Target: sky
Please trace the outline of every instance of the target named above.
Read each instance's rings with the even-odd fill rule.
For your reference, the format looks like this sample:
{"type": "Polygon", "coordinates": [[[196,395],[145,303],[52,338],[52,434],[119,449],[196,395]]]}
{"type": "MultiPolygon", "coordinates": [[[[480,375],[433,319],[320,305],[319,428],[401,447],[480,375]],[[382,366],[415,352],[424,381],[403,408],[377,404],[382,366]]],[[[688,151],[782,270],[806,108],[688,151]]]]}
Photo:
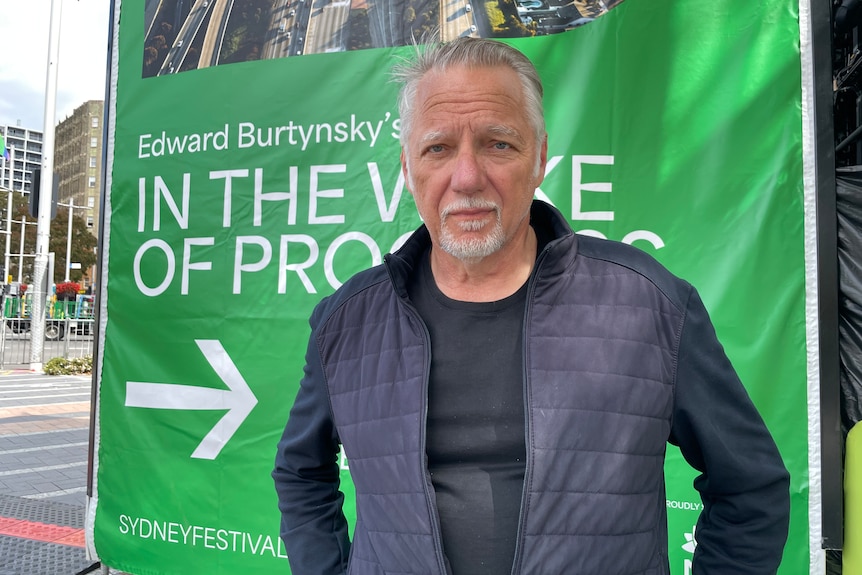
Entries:
{"type": "Polygon", "coordinates": [[[45,100],[51,15],[51,5],[61,13],[57,80],[55,125],[72,114],[77,107],[89,100],[104,100],[108,55],[109,13],[112,0],[0,0],[0,44],[4,48],[0,52],[0,124],[44,131],[45,100]]]}

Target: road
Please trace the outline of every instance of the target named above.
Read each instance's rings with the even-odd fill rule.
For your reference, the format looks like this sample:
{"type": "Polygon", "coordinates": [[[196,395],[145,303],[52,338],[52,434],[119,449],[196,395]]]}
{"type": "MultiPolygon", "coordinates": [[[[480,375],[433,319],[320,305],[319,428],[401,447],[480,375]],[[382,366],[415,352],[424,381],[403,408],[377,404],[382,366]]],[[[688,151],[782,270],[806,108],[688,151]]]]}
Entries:
{"type": "Polygon", "coordinates": [[[21,370],[0,370],[0,575],[82,575],[90,572],[102,575],[127,575],[86,558],[83,530],[87,487],[91,383],[91,376],[52,376],[21,370]]]}
{"type": "Polygon", "coordinates": [[[305,53],[341,52],[346,50],[346,35],[347,23],[351,7],[351,0],[310,0],[313,2],[311,16],[305,40],[305,53]]]}
{"type": "Polygon", "coordinates": [[[39,575],[75,574],[94,564],[85,558],[83,524],[86,496],[91,383],[89,376],[52,376],[8,370],[0,372],[0,573],[39,575]]]}
{"type": "MultiPolygon", "coordinates": [[[[441,23],[440,27],[441,41],[452,41],[459,37],[468,36],[479,37],[473,10],[473,0],[440,0],[440,17],[441,23]]],[[[477,4],[481,9],[481,2],[477,4]]]]}
{"type": "Polygon", "coordinates": [[[270,29],[264,43],[262,54],[263,59],[273,59],[294,55],[297,49],[302,49],[297,39],[304,36],[308,18],[308,8],[305,3],[298,0],[275,0],[270,14],[270,29]]]}
{"type": "Polygon", "coordinates": [[[205,18],[209,5],[212,0],[195,0],[190,12],[177,34],[173,44],[167,54],[158,75],[173,73],[181,68],[183,61],[187,55],[193,41],[205,18]]]}
{"type": "Polygon", "coordinates": [[[210,20],[203,40],[198,68],[202,68],[217,65],[223,42],[225,32],[233,4],[233,0],[212,0],[210,4],[211,8],[210,20]]]}

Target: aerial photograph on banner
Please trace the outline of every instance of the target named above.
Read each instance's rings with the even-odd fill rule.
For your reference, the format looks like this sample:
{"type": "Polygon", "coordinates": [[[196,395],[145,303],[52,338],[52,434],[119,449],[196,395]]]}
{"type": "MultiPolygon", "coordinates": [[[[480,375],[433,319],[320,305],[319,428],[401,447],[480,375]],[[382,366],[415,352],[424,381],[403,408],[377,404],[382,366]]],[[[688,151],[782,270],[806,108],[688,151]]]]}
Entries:
{"type": "Polygon", "coordinates": [[[407,45],[415,38],[450,40],[463,36],[506,38],[537,36],[557,33],[587,24],[624,0],[147,0],[145,7],[145,39],[142,76],[149,77],[238,62],[298,56],[305,54],[335,52],[407,45]]]}

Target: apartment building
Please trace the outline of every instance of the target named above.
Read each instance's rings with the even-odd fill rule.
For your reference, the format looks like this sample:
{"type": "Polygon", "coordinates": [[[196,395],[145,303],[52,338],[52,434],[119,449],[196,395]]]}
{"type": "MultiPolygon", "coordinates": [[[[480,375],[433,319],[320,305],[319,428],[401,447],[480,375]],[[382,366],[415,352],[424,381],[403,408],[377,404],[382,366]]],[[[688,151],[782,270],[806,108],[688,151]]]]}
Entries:
{"type": "MultiPolygon", "coordinates": [[[[98,236],[102,163],[103,101],[87,101],[56,126],[55,131],[53,164],[59,201],[58,212],[66,212],[72,203],[75,216],[83,219],[93,236],[98,236]]],[[[33,172],[42,166],[43,132],[18,126],[0,126],[10,158],[6,160],[0,156],[0,188],[28,194],[32,191],[33,172]]],[[[10,247],[7,240],[5,266],[11,272],[16,267],[14,261],[10,261],[9,250],[14,253],[17,248],[10,247]]],[[[85,285],[94,275],[94,270],[89,270],[85,275],[85,285]]],[[[27,273],[27,267],[20,257],[17,266],[27,273]]],[[[20,227],[19,223],[10,227],[17,234],[20,227]]],[[[7,227],[4,214],[1,228],[7,227]]],[[[0,257],[0,269],[5,265],[0,257]]],[[[0,209],[5,214],[5,203],[0,209]]],[[[33,249],[28,247],[24,252],[28,253],[33,249]]]]}
{"type": "Polygon", "coordinates": [[[0,159],[0,188],[11,189],[17,191],[29,192],[31,188],[31,179],[33,170],[41,166],[42,154],[43,132],[29,129],[18,126],[0,126],[0,131],[4,138],[6,146],[10,154],[9,160],[0,159]]]}
{"type": "MultiPolygon", "coordinates": [[[[78,107],[72,114],[57,125],[55,133],[54,168],[59,180],[58,193],[60,203],[65,204],[74,203],[76,216],[84,218],[91,232],[96,236],[99,218],[102,158],[103,112],[103,101],[91,100],[78,107]]],[[[61,207],[57,209],[69,209],[61,207]]]]}

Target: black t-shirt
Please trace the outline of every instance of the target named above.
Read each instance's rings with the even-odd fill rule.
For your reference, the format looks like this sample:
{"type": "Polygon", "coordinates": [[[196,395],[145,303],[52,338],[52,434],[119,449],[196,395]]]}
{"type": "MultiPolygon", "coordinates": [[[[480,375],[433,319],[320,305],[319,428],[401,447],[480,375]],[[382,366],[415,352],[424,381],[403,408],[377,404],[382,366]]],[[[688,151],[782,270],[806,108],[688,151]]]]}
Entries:
{"type": "Polygon", "coordinates": [[[500,301],[485,303],[463,302],[449,299],[437,287],[431,271],[428,252],[408,288],[410,296],[427,326],[431,337],[431,365],[428,398],[426,450],[440,518],[444,551],[455,575],[498,575],[511,572],[513,562],[525,473],[525,433],[523,371],[523,323],[526,299],[526,283],[518,292],[500,301]]]}

